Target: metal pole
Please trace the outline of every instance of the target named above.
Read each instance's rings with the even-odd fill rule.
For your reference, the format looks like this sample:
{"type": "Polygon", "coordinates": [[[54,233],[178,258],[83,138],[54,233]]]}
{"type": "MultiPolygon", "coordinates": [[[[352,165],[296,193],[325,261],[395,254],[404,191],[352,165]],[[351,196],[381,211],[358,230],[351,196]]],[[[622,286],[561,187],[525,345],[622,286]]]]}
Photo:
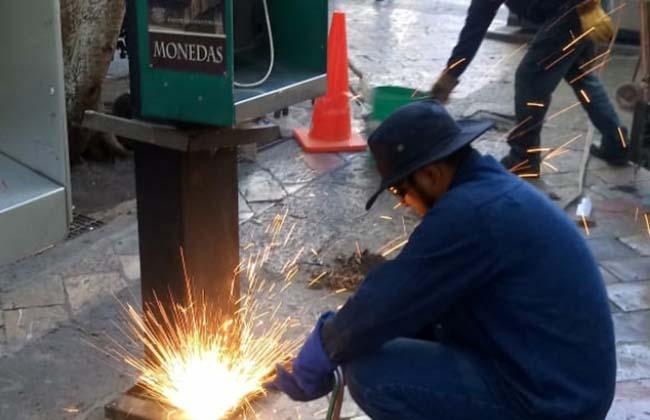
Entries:
{"type": "Polygon", "coordinates": [[[235,148],[220,148],[215,151],[178,151],[144,143],[136,143],[135,158],[139,241],[141,265],[141,287],[143,304],[151,304],[156,299],[160,300],[165,308],[171,308],[170,299],[180,304],[187,304],[187,284],[191,285],[191,292],[195,298],[199,297],[215,311],[211,316],[230,317],[234,316],[239,295],[239,282],[234,273],[239,260],[237,164],[235,148]]]}

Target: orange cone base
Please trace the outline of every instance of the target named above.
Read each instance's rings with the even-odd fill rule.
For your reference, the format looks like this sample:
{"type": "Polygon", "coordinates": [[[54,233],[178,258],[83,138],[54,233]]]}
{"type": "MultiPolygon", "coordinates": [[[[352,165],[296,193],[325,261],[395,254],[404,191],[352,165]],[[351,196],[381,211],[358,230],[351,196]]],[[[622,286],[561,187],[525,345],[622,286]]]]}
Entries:
{"type": "Polygon", "coordinates": [[[298,128],[294,130],[294,134],[298,142],[302,147],[304,151],[311,153],[340,152],[345,152],[364,151],[367,147],[366,141],[359,135],[353,132],[352,133],[349,139],[347,139],[336,141],[315,139],[309,136],[310,128],[298,128]]]}

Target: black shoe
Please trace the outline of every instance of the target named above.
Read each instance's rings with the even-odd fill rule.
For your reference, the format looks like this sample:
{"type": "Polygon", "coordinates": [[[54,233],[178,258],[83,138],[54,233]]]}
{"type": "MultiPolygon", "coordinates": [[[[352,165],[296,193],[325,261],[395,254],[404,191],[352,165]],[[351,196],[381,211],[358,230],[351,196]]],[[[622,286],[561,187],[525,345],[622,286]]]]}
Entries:
{"type": "Polygon", "coordinates": [[[597,146],[592,144],[590,149],[590,153],[594,156],[603,160],[607,163],[612,166],[620,167],[627,166],[629,159],[625,153],[619,154],[607,153],[601,146],[597,146]]]}
{"type": "Polygon", "coordinates": [[[507,170],[520,177],[529,179],[531,178],[536,179],[540,178],[541,171],[540,170],[540,164],[537,160],[527,159],[522,159],[511,154],[508,154],[502,158],[500,162],[505,168],[507,170]]]}

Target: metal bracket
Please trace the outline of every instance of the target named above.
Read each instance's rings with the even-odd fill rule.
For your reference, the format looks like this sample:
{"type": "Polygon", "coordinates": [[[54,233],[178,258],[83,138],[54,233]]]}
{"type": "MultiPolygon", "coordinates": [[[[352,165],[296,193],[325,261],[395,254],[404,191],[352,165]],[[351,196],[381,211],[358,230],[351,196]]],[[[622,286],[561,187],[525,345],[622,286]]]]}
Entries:
{"type": "Polygon", "coordinates": [[[244,144],[261,142],[273,140],[280,137],[279,128],[274,123],[259,121],[248,121],[233,128],[225,127],[192,126],[182,127],[136,119],[129,119],[95,111],[87,110],[84,116],[82,127],[102,132],[109,133],[137,141],[165,148],[184,152],[195,151],[213,151],[220,148],[233,147],[244,144]]]}

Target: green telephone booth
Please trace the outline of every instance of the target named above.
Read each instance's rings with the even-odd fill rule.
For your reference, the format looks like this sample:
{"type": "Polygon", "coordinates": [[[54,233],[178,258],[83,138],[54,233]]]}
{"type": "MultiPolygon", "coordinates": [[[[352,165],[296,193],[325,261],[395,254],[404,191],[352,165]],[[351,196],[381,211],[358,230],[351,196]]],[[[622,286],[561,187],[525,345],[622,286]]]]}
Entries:
{"type": "Polygon", "coordinates": [[[231,126],[321,95],[325,91],[326,47],[328,20],[327,0],[136,0],[128,2],[130,26],[128,42],[131,59],[131,88],[134,104],[141,118],[222,126],[231,126]]]}

